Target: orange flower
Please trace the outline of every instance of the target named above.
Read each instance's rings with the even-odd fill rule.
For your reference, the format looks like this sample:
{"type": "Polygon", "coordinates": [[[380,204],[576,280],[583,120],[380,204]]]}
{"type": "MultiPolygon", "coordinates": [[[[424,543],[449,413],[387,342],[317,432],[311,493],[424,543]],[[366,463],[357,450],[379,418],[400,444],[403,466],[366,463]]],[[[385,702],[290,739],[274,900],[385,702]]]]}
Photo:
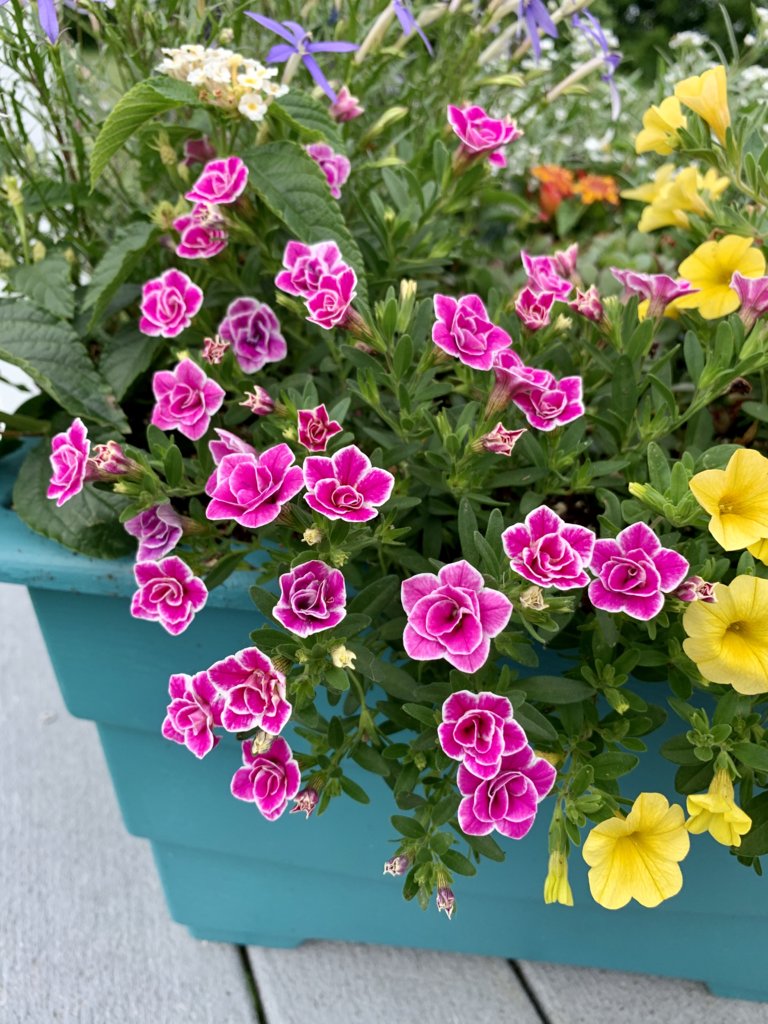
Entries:
{"type": "Polygon", "coordinates": [[[570,170],[556,165],[539,165],[531,169],[531,175],[541,183],[539,194],[539,203],[543,213],[549,216],[555,213],[561,202],[573,195],[574,176],[570,170]]]}
{"type": "Polygon", "coordinates": [[[611,176],[590,174],[584,174],[575,184],[573,190],[574,194],[580,196],[583,205],[589,205],[599,202],[605,202],[615,206],[619,204],[618,182],[611,176]]]}

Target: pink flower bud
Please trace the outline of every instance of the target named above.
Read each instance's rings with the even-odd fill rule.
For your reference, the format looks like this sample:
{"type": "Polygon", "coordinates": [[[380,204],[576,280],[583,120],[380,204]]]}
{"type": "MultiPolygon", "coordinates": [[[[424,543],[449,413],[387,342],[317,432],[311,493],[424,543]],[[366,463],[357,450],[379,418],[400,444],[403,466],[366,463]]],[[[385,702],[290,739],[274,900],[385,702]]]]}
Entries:
{"type": "Polygon", "coordinates": [[[604,309],[596,286],[592,285],[585,291],[581,291],[577,289],[575,298],[568,303],[569,307],[586,318],[596,323],[600,323],[604,315],[604,309]]]}
{"type": "Polygon", "coordinates": [[[448,919],[451,920],[455,909],[456,900],[453,891],[449,888],[444,886],[437,889],[436,901],[436,905],[439,912],[444,911],[448,919]]]}
{"type": "Polygon", "coordinates": [[[736,292],[740,300],[741,306],[738,314],[743,323],[747,332],[753,327],[756,320],[768,311],[768,276],[749,278],[736,271],[733,275],[729,286],[736,292]]]}
{"type": "Polygon", "coordinates": [[[305,147],[307,153],[319,166],[323,172],[329,185],[332,196],[337,199],[341,198],[341,186],[348,180],[351,168],[350,162],[345,156],[338,154],[328,145],[324,143],[314,143],[305,147]]]}
{"type": "Polygon", "coordinates": [[[265,416],[274,411],[274,401],[265,389],[259,386],[255,386],[251,392],[244,392],[244,400],[238,404],[249,409],[254,415],[261,416],[265,416]]]}
{"type": "Polygon", "coordinates": [[[525,429],[515,430],[507,430],[500,421],[491,431],[481,437],[475,445],[482,450],[506,456],[511,456],[514,447],[518,440],[526,431],[525,429]]]}
{"type": "Polygon", "coordinates": [[[714,584],[706,581],[701,577],[696,575],[689,578],[679,585],[672,595],[685,602],[691,602],[700,600],[706,603],[716,603],[714,584]]]}
{"type": "Polygon", "coordinates": [[[125,475],[139,468],[137,463],[126,456],[118,442],[111,440],[104,444],[95,445],[89,461],[89,474],[92,470],[95,475],[120,476],[125,475]]]}
{"type": "Polygon", "coordinates": [[[312,813],[318,802],[319,796],[316,790],[312,788],[306,788],[298,793],[294,798],[295,804],[289,813],[297,813],[301,812],[305,813],[307,820],[312,813]]]}
{"type": "Polygon", "coordinates": [[[230,342],[223,339],[217,334],[214,338],[209,337],[205,338],[202,353],[202,359],[212,365],[220,364],[227,350],[230,346],[230,342]]]}
{"type": "Polygon", "coordinates": [[[204,164],[216,157],[216,151],[207,136],[196,139],[189,139],[184,142],[184,164],[189,167],[195,164],[204,164]]]}
{"type": "Polygon", "coordinates": [[[528,330],[535,331],[549,325],[551,310],[556,297],[552,292],[535,292],[528,286],[521,291],[515,302],[515,311],[522,323],[528,330]]]}
{"type": "Polygon", "coordinates": [[[396,877],[404,875],[408,870],[410,866],[410,862],[409,858],[403,855],[399,855],[387,860],[384,864],[384,869],[382,873],[391,875],[396,877]]]}
{"type": "Polygon", "coordinates": [[[364,113],[364,109],[360,104],[358,99],[351,94],[347,86],[343,85],[338,91],[336,101],[329,107],[329,115],[339,122],[347,122],[360,116],[364,113]]]}

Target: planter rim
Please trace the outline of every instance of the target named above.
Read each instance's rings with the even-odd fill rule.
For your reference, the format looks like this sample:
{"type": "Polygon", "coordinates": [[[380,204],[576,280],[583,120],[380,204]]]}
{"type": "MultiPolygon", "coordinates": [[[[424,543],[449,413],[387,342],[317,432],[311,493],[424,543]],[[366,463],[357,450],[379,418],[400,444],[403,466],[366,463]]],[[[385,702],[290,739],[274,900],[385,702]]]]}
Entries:
{"type": "MultiPolygon", "coordinates": [[[[0,580],[30,587],[112,597],[128,598],[137,590],[133,572],[134,559],[130,557],[115,559],[99,559],[75,552],[54,541],[31,530],[12,510],[12,491],[15,478],[27,449],[21,449],[0,460],[0,580]]],[[[210,592],[207,605],[213,607],[248,610],[253,607],[248,592],[249,586],[256,581],[244,570],[236,572],[210,592]]]]}

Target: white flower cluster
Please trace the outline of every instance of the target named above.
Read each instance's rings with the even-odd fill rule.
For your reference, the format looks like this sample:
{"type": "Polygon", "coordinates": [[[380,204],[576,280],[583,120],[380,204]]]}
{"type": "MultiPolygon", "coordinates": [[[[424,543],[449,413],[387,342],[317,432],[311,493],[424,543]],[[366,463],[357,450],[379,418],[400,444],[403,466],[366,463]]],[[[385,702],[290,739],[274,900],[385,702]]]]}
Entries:
{"type": "Polygon", "coordinates": [[[267,68],[259,62],[225,48],[207,48],[194,44],[187,44],[179,48],[163,50],[164,58],[156,70],[178,80],[187,82],[200,90],[202,101],[232,111],[236,111],[255,123],[264,119],[270,100],[281,96],[288,92],[288,87],[271,81],[278,73],[278,68],[267,68]]]}

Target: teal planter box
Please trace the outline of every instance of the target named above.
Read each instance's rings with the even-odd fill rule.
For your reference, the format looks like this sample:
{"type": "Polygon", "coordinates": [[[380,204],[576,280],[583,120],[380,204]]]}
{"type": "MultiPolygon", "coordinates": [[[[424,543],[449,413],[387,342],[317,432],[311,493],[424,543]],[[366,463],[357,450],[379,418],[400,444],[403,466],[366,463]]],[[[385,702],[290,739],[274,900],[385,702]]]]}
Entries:
{"type": "MultiPolygon", "coordinates": [[[[246,582],[236,577],[212,593],[206,608],[180,638],[171,638],[158,625],[130,619],[128,599],[134,588],[131,561],[103,562],[76,555],[30,532],[9,509],[11,459],[4,462],[5,488],[0,487],[0,579],[27,585],[67,707],[74,715],[95,721],[128,831],[150,840],[172,916],[200,938],[245,944],[294,946],[308,939],[335,939],[542,960],[703,980],[719,995],[768,1000],[768,979],[749,950],[768,948],[768,884],[736,863],[708,836],[698,838],[684,864],[685,885],[682,894],[652,911],[634,905],[619,912],[608,912],[592,903],[578,850],[571,859],[575,908],[543,905],[542,888],[547,862],[547,811],[527,838],[518,843],[502,840],[508,855],[504,864],[485,862],[477,878],[457,880],[458,912],[451,923],[432,906],[426,913],[401,900],[399,880],[382,876],[382,864],[392,854],[390,816],[396,809],[388,787],[371,775],[362,780],[372,799],[367,807],[339,798],[319,819],[287,814],[272,825],[229,794],[229,780],[240,763],[239,743],[228,737],[203,762],[159,735],[167,701],[167,677],[173,672],[193,672],[244,646],[261,617],[249,601],[246,582]]],[[[672,767],[658,758],[629,777],[635,790],[658,790],[673,798],[672,767]]]]}

